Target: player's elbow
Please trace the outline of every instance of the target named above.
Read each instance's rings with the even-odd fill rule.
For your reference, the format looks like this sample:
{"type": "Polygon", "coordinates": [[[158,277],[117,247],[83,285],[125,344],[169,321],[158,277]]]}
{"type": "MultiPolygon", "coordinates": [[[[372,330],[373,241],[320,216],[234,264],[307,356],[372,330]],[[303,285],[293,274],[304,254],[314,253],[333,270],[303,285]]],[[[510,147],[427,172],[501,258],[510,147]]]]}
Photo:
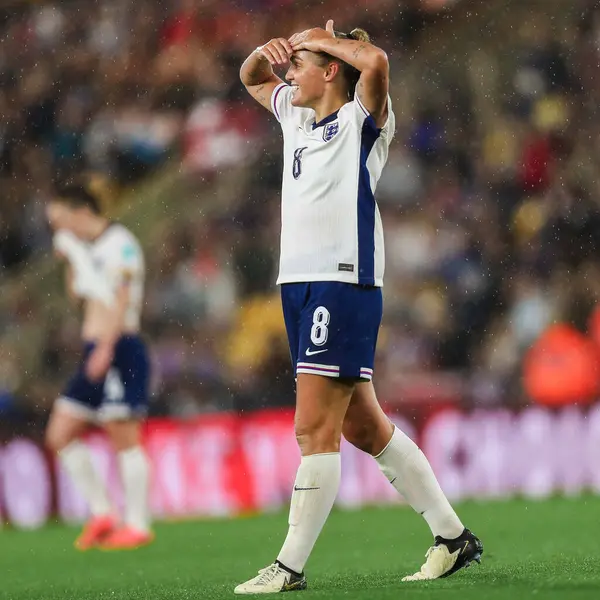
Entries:
{"type": "Polygon", "coordinates": [[[369,62],[369,69],[373,71],[384,75],[389,74],[389,61],[386,53],[382,49],[377,48],[374,52],[369,62]]]}
{"type": "Polygon", "coordinates": [[[240,81],[247,88],[261,82],[257,80],[260,79],[260,72],[257,73],[256,63],[253,64],[252,57],[248,57],[241,66],[239,72],[240,81]]]}
{"type": "Polygon", "coordinates": [[[248,64],[249,58],[247,58],[242,64],[240,67],[239,72],[239,78],[243,85],[247,87],[250,83],[248,82],[250,81],[248,64]]]}
{"type": "Polygon", "coordinates": [[[260,81],[256,81],[250,73],[242,67],[239,73],[241,83],[243,84],[247,91],[251,91],[248,89],[259,84],[263,83],[260,81]]]}
{"type": "Polygon", "coordinates": [[[383,50],[375,49],[372,55],[361,72],[361,79],[366,82],[367,81],[380,85],[380,82],[385,82],[385,86],[389,80],[389,64],[387,56],[383,50]]]}

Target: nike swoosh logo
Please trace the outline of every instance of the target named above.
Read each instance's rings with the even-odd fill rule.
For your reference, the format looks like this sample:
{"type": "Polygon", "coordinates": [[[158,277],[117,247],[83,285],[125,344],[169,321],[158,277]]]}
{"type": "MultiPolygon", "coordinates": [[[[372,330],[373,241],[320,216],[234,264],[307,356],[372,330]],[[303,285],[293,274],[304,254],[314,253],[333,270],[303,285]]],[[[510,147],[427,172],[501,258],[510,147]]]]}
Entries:
{"type": "MultiPolygon", "coordinates": [[[[281,591],[286,592],[286,591],[305,590],[307,587],[306,578],[302,575],[300,578],[295,581],[291,582],[287,582],[283,586],[281,591]]],[[[290,577],[291,579],[291,574],[290,577]]]]}
{"type": "Polygon", "coordinates": [[[321,488],[317,487],[300,487],[294,486],[294,491],[303,491],[318,490],[321,488]]]}
{"type": "Polygon", "coordinates": [[[326,352],[329,350],[327,349],[312,351],[310,349],[310,348],[307,348],[306,352],[306,356],[310,356],[326,352]]]}

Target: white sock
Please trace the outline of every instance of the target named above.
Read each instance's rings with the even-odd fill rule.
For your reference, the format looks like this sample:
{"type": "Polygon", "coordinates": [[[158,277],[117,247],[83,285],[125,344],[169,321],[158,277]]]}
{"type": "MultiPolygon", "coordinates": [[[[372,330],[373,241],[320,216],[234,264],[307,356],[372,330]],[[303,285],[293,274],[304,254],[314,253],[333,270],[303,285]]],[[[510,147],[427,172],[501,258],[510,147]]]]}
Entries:
{"type": "Polygon", "coordinates": [[[334,503],[338,491],[341,474],[341,461],[340,452],[317,454],[303,457],[297,473],[290,506],[288,535],[276,560],[297,573],[301,573],[334,503]]]}
{"type": "Polygon", "coordinates": [[[399,429],[395,428],[391,440],[383,451],[375,458],[382,472],[411,506],[425,518],[434,536],[441,536],[447,539],[455,539],[465,530],[463,525],[448,501],[441,488],[426,457],[416,444],[399,429]]]}
{"type": "Polygon", "coordinates": [[[103,483],[92,462],[90,451],[85,444],[77,440],[70,443],[58,453],[59,458],[61,462],[77,488],[88,504],[91,513],[95,516],[109,515],[113,512],[107,493],[105,485],[103,483]]]}
{"type": "Polygon", "coordinates": [[[150,468],[148,459],[143,449],[139,445],[118,453],[118,462],[124,491],[125,507],[124,521],[126,525],[130,526],[139,531],[148,531],[150,527],[149,500],[149,490],[150,468]]]}

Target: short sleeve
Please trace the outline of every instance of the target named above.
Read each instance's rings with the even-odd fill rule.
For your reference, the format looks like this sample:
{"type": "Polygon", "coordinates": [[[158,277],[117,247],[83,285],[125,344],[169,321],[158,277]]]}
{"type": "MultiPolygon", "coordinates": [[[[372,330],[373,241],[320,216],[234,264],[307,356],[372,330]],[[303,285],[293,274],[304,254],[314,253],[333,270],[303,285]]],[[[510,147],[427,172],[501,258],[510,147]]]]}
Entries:
{"type": "Polygon", "coordinates": [[[143,258],[141,249],[134,237],[123,232],[119,231],[115,238],[112,253],[111,267],[116,278],[119,284],[125,283],[133,276],[137,276],[143,268],[143,258]]]}
{"type": "Polygon", "coordinates": [[[139,246],[132,240],[124,240],[121,248],[120,265],[124,271],[137,271],[140,267],[141,259],[139,246]]]}
{"type": "MultiPolygon", "coordinates": [[[[357,126],[362,128],[366,120],[374,121],[373,120],[370,113],[364,105],[356,92],[355,91],[353,106],[354,104],[354,111],[353,118],[357,126]]],[[[391,97],[388,95],[387,101],[388,105],[388,116],[386,122],[383,127],[379,130],[382,137],[391,139],[393,137],[395,128],[395,117],[392,108],[392,104],[391,97]]],[[[374,122],[372,127],[375,127],[374,122]]]]}
{"type": "Polygon", "coordinates": [[[284,83],[280,83],[273,91],[271,101],[271,108],[273,113],[279,122],[281,123],[290,117],[294,108],[291,103],[292,87],[284,83]]]}

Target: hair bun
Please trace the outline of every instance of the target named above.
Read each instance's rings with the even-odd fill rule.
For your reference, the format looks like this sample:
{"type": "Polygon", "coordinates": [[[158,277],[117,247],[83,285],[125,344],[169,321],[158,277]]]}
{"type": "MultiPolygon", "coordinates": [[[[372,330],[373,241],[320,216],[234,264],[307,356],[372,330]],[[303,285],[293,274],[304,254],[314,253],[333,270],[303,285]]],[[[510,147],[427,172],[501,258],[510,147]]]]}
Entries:
{"type": "Polygon", "coordinates": [[[355,40],[357,41],[366,42],[371,42],[370,37],[368,33],[363,29],[359,28],[354,28],[350,33],[350,37],[355,40]]]}

